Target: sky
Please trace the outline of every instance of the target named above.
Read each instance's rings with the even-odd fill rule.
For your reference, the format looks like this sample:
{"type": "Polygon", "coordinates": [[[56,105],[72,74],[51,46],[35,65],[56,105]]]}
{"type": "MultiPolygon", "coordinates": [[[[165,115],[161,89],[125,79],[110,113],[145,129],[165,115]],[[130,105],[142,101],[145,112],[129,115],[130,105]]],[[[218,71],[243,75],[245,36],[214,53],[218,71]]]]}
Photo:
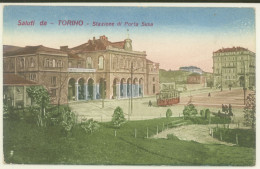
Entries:
{"type": "Polygon", "coordinates": [[[42,45],[49,47],[58,48],[67,44],[70,48],[87,42],[94,37],[98,38],[105,34],[110,42],[121,41],[127,38],[128,34],[132,40],[133,50],[140,51],[146,51],[148,59],[160,63],[160,68],[168,70],[177,70],[182,66],[197,66],[208,72],[212,72],[212,68],[213,62],[212,57],[212,53],[221,48],[241,46],[255,52],[256,48],[255,17],[255,12],[254,8],[232,8],[224,7],[218,8],[192,7],[103,7],[60,6],[5,6],[3,16],[4,20],[3,27],[3,45],[27,46],[42,45]],[[71,20],[83,22],[83,26],[67,25],[59,25],[59,20],[71,20]],[[92,26],[92,22],[106,22],[115,23],[115,26],[92,26]],[[35,21],[34,26],[18,26],[19,20],[24,21],[35,21]],[[125,22],[132,23],[138,23],[138,26],[125,25],[125,22]],[[47,26],[40,26],[40,21],[47,21],[47,26]],[[153,24],[153,26],[141,26],[142,22],[153,24]],[[117,26],[117,22],[121,22],[122,26],[117,26]]]}

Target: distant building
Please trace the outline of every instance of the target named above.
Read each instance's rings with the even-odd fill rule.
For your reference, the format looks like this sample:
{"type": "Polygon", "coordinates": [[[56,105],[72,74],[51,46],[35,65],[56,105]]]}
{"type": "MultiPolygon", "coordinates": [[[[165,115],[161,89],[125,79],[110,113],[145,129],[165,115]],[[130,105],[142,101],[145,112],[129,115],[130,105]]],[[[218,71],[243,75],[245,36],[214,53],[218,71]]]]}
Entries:
{"type": "Polygon", "coordinates": [[[189,72],[202,74],[203,72],[201,69],[195,66],[189,66],[187,67],[180,67],[179,70],[188,71],[189,72]]]}
{"type": "Polygon", "coordinates": [[[205,84],[206,82],[206,77],[198,73],[193,73],[189,75],[188,74],[187,80],[187,84],[205,84]]]}
{"type": "Polygon", "coordinates": [[[214,85],[217,86],[221,86],[226,87],[230,85],[234,86],[232,87],[238,86],[243,87],[245,84],[245,87],[255,86],[255,53],[249,50],[242,47],[235,47],[231,48],[223,48],[213,52],[213,65],[214,81],[214,85]]]}
{"type": "Polygon", "coordinates": [[[68,46],[62,46],[58,49],[49,48],[41,45],[37,46],[27,46],[23,48],[19,47],[9,47],[5,46],[3,56],[4,73],[10,75],[14,74],[44,86],[50,94],[52,103],[66,103],[71,101],[86,100],[92,100],[104,98],[109,99],[121,99],[130,97],[132,92],[132,97],[143,97],[143,95],[154,95],[159,92],[159,63],[155,63],[147,59],[146,51],[134,51],[132,48],[132,40],[128,38],[122,41],[116,42],[110,42],[106,36],[100,36],[99,40],[95,38],[89,40],[85,43],[69,49],[68,46]],[[131,74],[131,67],[133,71],[131,74]]]}

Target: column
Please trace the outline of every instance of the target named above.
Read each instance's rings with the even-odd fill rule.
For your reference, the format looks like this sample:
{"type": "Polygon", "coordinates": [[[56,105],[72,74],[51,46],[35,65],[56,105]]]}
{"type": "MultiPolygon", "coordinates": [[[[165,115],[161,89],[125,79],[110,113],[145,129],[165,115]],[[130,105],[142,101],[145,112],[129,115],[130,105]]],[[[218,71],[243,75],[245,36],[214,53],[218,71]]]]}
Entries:
{"type": "Polygon", "coordinates": [[[97,85],[93,84],[93,100],[96,100],[96,86],[97,85]]]}
{"type": "Polygon", "coordinates": [[[123,84],[123,98],[127,98],[127,84],[123,84]]]}
{"type": "Polygon", "coordinates": [[[27,103],[25,102],[27,101],[26,98],[27,100],[26,93],[26,86],[24,86],[23,91],[23,100],[24,106],[25,108],[27,103]]]}
{"type": "Polygon", "coordinates": [[[116,84],[116,94],[118,100],[120,97],[120,84],[116,84]]]}
{"type": "Polygon", "coordinates": [[[85,89],[85,100],[88,100],[88,85],[86,84],[84,85],[85,89]]]}
{"type": "Polygon", "coordinates": [[[79,94],[78,89],[78,83],[75,83],[75,99],[77,102],[78,98],[78,92],[79,94]]]}

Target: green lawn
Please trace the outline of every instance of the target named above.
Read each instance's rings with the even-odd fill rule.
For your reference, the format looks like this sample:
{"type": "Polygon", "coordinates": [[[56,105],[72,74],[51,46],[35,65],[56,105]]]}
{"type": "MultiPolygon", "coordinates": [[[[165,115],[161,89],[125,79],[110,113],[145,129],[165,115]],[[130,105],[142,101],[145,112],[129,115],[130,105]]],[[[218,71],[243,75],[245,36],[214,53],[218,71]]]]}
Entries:
{"type": "Polygon", "coordinates": [[[220,140],[222,139],[223,141],[228,142],[235,144],[239,143],[238,144],[239,146],[248,147],[250,147],[255,148],[256,144],[256,134],[254,130],[250,129],[235,129],[219,128],[215,128],[215,133],[214,137],[220,140]]]}
{"type": "Polygon", "coordinates": [[[183,141],[176,139],[156,139],[146,138],[148,126],[149,136],[157,133],[157,124],[160,132],[164,123],[164,128],[171,127],[183,123],[189,124],[192,121],[185,121],[180,118],[161,118],[159,119],[126,122],[116,133],[117,135],[115,138],[115,129],[108,123],[101,123],[101,128],[93,134],[87,134],[78,126],[74,127],[72,133],[69,137],[65,137],[57,126],[49,127],[45,129],[39,128],[32,124],[25,123],[24,121],[12,121],[4,118],[4,154],[6,163],[31,164],[93,164],[138,165],[190,165],[221,165],[250,166],[255,165],[255,148],[251,148],[235,146],[215,145],[210,145],[202,144],[191,141],[183,141]],[[137,139],[134,133],[135,129],[137,130],[137,139]],[[9,154],[13,150],[13,157],[9,154]]]}

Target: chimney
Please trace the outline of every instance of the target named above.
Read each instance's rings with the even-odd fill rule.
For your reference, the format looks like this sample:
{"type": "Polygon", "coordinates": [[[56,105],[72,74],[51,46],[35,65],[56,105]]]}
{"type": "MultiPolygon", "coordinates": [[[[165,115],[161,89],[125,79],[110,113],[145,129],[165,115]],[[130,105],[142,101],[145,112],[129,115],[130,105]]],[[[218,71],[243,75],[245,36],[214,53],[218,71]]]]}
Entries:
{"type": "Polygon", "coordinates": [[[60,46],[60,50],[63,51],[68,51],[68,46],[60,46]]]}

